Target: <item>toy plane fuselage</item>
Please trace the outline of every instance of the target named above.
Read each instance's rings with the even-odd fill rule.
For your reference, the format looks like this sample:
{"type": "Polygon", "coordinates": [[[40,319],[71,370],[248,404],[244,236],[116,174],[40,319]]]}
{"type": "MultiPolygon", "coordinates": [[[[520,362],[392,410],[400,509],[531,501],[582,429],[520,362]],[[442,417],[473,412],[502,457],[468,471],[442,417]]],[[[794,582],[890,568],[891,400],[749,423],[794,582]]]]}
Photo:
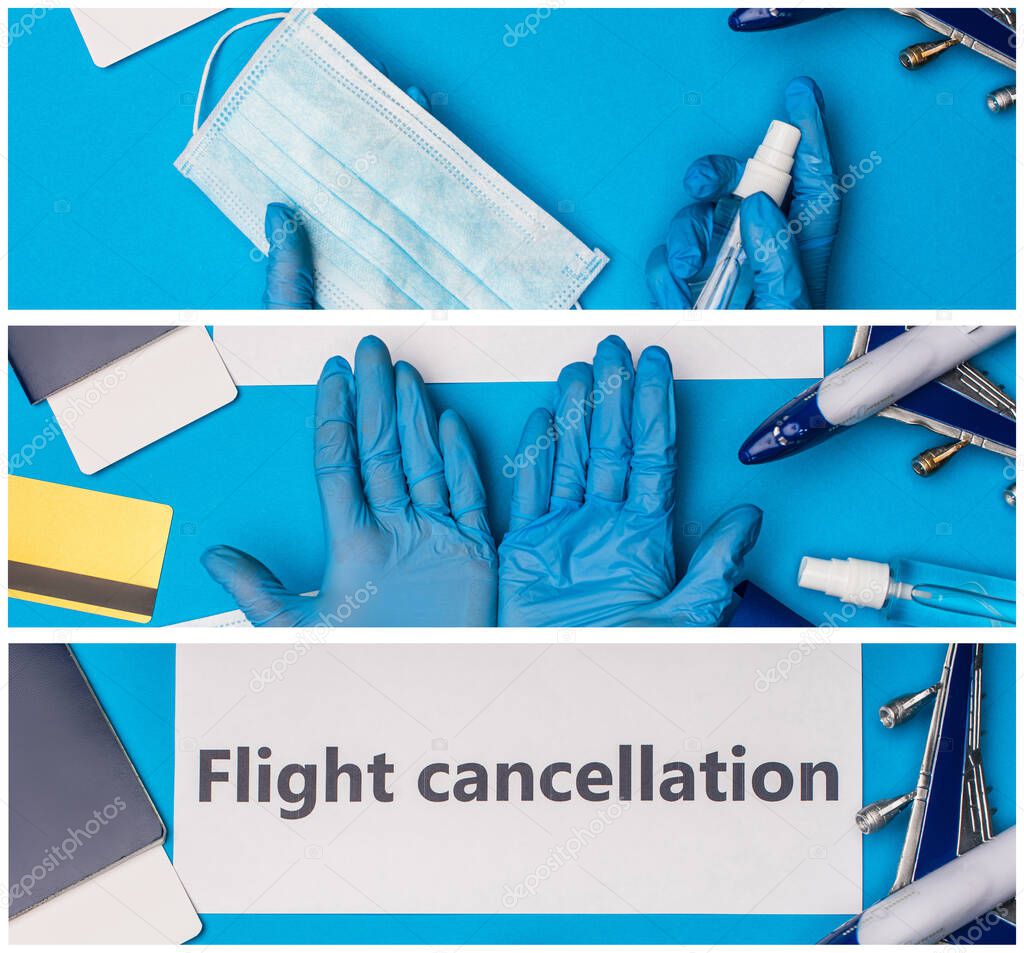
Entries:
{"type": "MultiPolygon", "coordinates": [[[[931,697],[936,700],[917,784],[910,794],[869,805],[858,814],[858,825],[867,834],[885,824],[908,806],[910,810],[908,827],[891,894],[935,871],[992,838],[991,812],[982,766],[981,751],[982,645],[956,643],[949,646],[939,682],[925,691],[895,699],[879,711],[885,725],[894,726],[909,717],[931,697]]],[[[984,944],[1012,944],[1016,942],[1015,899],[1008,897],[984,915],[984,944]]],[[[841,925],[820,942],[824,944],[857,944],[862,914],[841,925]]],[[[946,935],[944,943],[976,943],[974,920],[946,935]]]]}

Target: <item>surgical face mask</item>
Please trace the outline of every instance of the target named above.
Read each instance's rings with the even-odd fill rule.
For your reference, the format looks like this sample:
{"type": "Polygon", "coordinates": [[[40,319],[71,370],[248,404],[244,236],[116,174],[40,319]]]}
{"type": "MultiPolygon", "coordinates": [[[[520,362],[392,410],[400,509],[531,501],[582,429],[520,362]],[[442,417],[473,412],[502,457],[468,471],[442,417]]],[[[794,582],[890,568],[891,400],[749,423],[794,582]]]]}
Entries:
{"type": "Polygon", "coordinates": [[[572,306],[608,260],[599,250],[592,250],[511,185],[307,9],[242,22],[218,41],[208,60],[197,99],[193,137],[174,165],[206,194],[264,254],[270,249],[263,229],[267,204],[280,201],[298,209],[313,246],[316,300],[324,308],[566,308],[572,306]],[[217,50],[230,33],[252,22],[283,17],[200,127],[198,122],[206,80],[217,50]]]}

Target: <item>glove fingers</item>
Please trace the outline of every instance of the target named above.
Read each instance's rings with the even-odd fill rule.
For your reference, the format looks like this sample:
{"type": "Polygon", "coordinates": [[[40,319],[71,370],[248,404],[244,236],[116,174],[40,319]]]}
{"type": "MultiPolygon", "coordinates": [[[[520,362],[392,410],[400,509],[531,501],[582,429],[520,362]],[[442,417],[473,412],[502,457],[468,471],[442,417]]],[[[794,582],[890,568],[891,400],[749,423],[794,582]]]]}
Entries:
{"type": "Polygon", "coordinates": [[[810,307],[807,289],[796,250],[783,213],[765,193],[757,193],[743,200],[740,212],[740,225],[743,245],[750,262],[753,276],[753,296],[752,307],[756,309],[797,309],[810,307]]]}
{"type": "Polygon", "coordinates": [[[510,532],[528,525],[547,513],[550,508],[555,439],[554,422],[551,414],[546,408],[538,408],[529,417],[523,430],[515,458],[511,465],[513,469],[513,487],[509,528],[510,532]]]}
{"type": "Polygon", "coordinates": [[[439,444],[438,421],[422,378],[416,369],[404,361],[395,363],[396,399],[398,427],[403,467],[410,497],[414,505],[444,514],[449,513],[449,499],[448,486],[445,481],[445,467],[439,444]]]}
{"type": "Polygon", "coordinates": [[[790,82],[785,91],[785,98],[789,122],[800,130],[801,136],[794,158],[793,177],[793,196],[795,202],[818,198],[835,183],[835,173],[823,114],[824,102],[821,90],[810,77],[798,77],[790,82]]]}
{"type": "Polygon", "coordinates": [[[352,531],[366,512],[360,471],[355,422],[355,383],[350,366],[343,358],[335,356],[326,362],[317,385],[314,440],[314,465],[326,526],[330,535],[344,535],[352,531]]]}
{"type": "Polygon", "coordinates": [[[632,426],[633,452],[628,486],[627,507],[633,510],[649,514],[671,512],[674,505],[674,485],[676,469],[676,418],[671,361],[667,353],[661,347],[648,347],[638,359],[634,390],[632,426]]]}
{"type": "Polygon", "coordinates": [[[402,455],[398,435],[394,369],[386,344],[375,336],[367,336],[360,341],[356,351],[355,368],[358,446],[366,499],[373,510],[390,511],[403,508],[410,503],[402,465],[402,455]]]}
{"type": "Polygon", "coordinates": [[[493,538],[487,517],[486,498],[475,453],[469,433],[460,416],[453,411],[447,409],[442,415],[440,423],[440,438],[443,457],[443,466],[451,503],[451,515],[460,528],[493,547],[493,538]]]}
{"type": "Polygon", "coordinates": [[[287,592],[279,580],[263,564],[244,553],[231,547],[217,545],[203,553],[200,560],[212,577],[231,594],[239,607],[253,625],[292,625],[297,619],[300,607],[299,598],[287,592]]]}
{"type": "Polygon", "coordinates": [[[670,223],[666,242],[668,267],[671,273],[679,282],[694,279],[705,269],[712,246],[712,237],[714,225],[714,205],[709,202],[697,202],[680,210],[670,223]]]}
{"type": "Polygon", "coordinates": [[[552,488],[552,498],[578,504],[583,501],[586,485],[586,470],[588,454],[588,438],[591,416],[593,380],[592,367],[588,364],[579,361],[564,368],[559,377],[555,424],[557,433],[552,488]]]}
{"type": "Polygon", "coordinates": [[[741,505],[728,511],[712,524],[702,537],[684,578],[667,600],[667,607],[676,624],[691,625],[715,625],[732,603],[734,587],[740,579],[745,557],[757,541],[762,521],[762,511],[753,505],[741,505]]]}
{"type": "Polygon", "coordinates": [[[825,306],[828,272],[833,247],[839,224],[841,198],[824,120],[824,100],[818,85],[808,77],[798,77],[788,84],[785,95],[789,121],[801,130],[801,139],[796,152],[793,171],[793,199],[790,216],[802,226],[797,238],[812,307],[821,308],[825,306]]]}
{"type": "Polygon", "coordinates": [[[737,186],[743,171],[743,164],[731,156],[721,155],[708,155],[695,160],[687,170],[684,176],[684,186],[689,194],[698,201],[713,201],[731,194],[737,186]]]}
{"type": "Polygon", "coordinates": [[[684,282],[677,282],[670,271],[667,258],[667,247],[661,244],[652,251],[647,261],[645,270],[647,287],[651,296],[651,303],[653,307],[666,310],[690,310],[693,305],[692,294],[684,282]]]}
{"type": "Polygon", "coordinates": [[[595,355],[593,369],[595,383],[593,395],[594,408],[592,416],[586,495],[613,501],[623,501],[632,450],[630,433],[633,390],[633,367],[630,352],[620,337],[612,335],[599,342],[595,355]]]}
{"type": "Polygon", "coordinates": [[[265,217],[265,233],[269,246],[263,304],[266,309],[311,309],[315,306],[314,295],[312,251],[307,231],[293,210],[282,203],[272,203],[267,206],[265,217]]]}
{"type": "Polygon", "coordinates": [[[425,92],[419,87],[414,85],[407,88],[406,92],[408,96],[420,105],[424,109],[430,112],[431,108],[429,100],[425,92]]]}

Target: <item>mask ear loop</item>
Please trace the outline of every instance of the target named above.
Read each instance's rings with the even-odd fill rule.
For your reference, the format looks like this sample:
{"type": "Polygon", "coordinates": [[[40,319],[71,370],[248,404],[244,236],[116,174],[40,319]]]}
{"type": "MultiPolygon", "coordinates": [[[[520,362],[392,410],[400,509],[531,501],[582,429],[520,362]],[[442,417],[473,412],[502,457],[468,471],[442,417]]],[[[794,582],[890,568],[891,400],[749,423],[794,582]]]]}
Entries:
{"type": "Polygon", "coordinates": [[[242,28],[262,22],[283,19],[289,14],[283,13],[273,13],[252,18],[237,24],[222,35],[212,49],[205,64],[196,98],[196,102],[194,114],[192,131],[194,136],[198,131],[199,122],[205,90],[214,58],[226,40],[234,33],[242,28]]]}

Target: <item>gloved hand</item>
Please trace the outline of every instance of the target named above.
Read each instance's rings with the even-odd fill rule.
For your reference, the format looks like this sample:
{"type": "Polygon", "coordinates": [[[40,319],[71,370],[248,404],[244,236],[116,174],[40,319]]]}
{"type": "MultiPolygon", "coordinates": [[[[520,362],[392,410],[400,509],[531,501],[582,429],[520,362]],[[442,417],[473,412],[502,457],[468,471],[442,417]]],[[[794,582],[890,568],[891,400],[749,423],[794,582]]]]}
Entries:
{"type": "Polygon", "coordinates": [[[663,348],[650,347],[641,354],[634,377],[632,358],[622,339],[612,335],[599,344],[592,367],[582,362],[567,366],[559,377],[555,418],[547,409],[535,410],[526,424],[516,456],[510,529],[499,549],[499,624],[507,626],[716,625],[730,609],[744,558],[758,538],[762,513],[749,504],[729,510],[707,529],[682,579],[677,576],[673,547],[674,482],[677,464],[675,404],[670,360],[663,348]]]}
{"type": "Polygon", "coordinates": [[[461,418],[447,410],[438,421],[419,373],[405,361],[393,366],[386,345],[376,337],[365,337],[356,350],[354,377],[347,360],[334,356],[325,365],[317,387],[314,443],[316,476],[320,492],[328,555],[318,596],[306,597],[290,593],[262,563],[228,546],[213,547],[202,556],[204,567],[226,588],[253,625],[305,626],[368,625],[402,625],[489,626],[495,624],[497,577],[495,549],[486,514],[484,493],[470,439],[461,418]]]}
{"type": "MultiPolygon", "coordinates": [[[[265,233],[269,246],[263,305],[265,309],[304,310],[315,308],[312,250],[307,232],[296,210],[283,203],[270,203],[267,208],[265,218],[265,233]]],[[[430,110],[429,99],[419,87],[411,86],[405,92],[425,110],[430,110]]],[[[376,60],[371,60],[374,66],[387,77],[389,72],[384,64],[376,60]]]]}
{"type": "MultiPolygon", "coordinates": [[[[841,201],[823,117],[824,103],[820,89],[810,77],[799,77],[790,82],[784,94],[789,122],[801,130],[801,138],[794,160],[792,195],[788,218],[763,192],[747,197],[740,205],[741,235],[753,275],[752,308],[789,309],[825,307],[829,265],[839,223],[841,201]]],[[[665,245],[655,248],[647,262],[647,283],[656,308],[691,309],[697,296],[691,285],[703,281],[712,267],[725,231],[720,223],[716,229],[714,203],[732,193],[742,175],[744,162],[729,156],[709,155],[696,160],[685,173],[684,186],[696,202],[680,210],[670,224],[665,245]]]]}

